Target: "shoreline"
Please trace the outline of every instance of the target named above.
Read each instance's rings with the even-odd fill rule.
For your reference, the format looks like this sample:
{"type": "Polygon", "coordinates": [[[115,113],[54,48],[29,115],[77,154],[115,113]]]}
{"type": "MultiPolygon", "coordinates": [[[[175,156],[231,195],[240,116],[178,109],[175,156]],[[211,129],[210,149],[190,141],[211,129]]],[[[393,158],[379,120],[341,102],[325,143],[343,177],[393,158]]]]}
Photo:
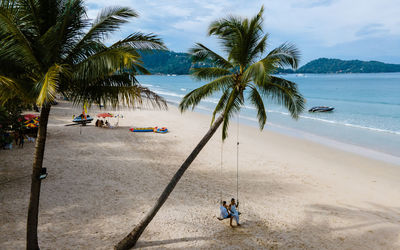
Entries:
{"type": "Polygon", "coordinates": [[[362,146],[356,144],[352,144],[333,139],[304,131],[298,130],[292,128],[286,127],[279,125],[270,123],[270,127],[271,126],[275,128],[268,127],[267,129],[279,133],[303,139],[334,148],[340,150],[353,153],[369,158],[393,164],[400,165],[400,157],[385,152],[362,146]]]}
{"type": "MultiPolygon", "coordinates": [[[[242,228],[229,228],[229,222],[220,222],[215,217],[218,212],[218,200],[236,197],[236,123],[231,123],[228,137],[223,146],[223,164],[221,172],[221,134],[219,129],[200,153],[138,242],[137,248],[184,248],[207,249],[239,248],[358,249],[394,249],[400,247],[400,216],[398,212],[400,187],[400,170],[398,166],[339,150],[310,141],[281,134],[267,130],[261,133],[255,128],[240,124],[239,181],[239,193],[242,228]]],[[[50,175],[43,181],[40,205],[39,228],[39,242],[42,249],[110,249],[132,229],[154,203],[175,172],[207,131],[211,120],[208,115],[189,111],[182,114],[172,105],[168,111],[157,111],[141,109],[117,111],[125,116],[119,121],[120,127],[115,129],[96,128],[92,125],[82,128],[64,125],[71,122],[72,115],[80,112],[81,108],[72,108],[69,103],[61,102],[51,110],[44,163],[50,175]],[[139,127],[152,126],[166,126],[170,131],[166,134],[128,132],[131,126],[139,127]]],[[[25,225],[29,194],[31,165],[34,148],[33,143],[26,143],[24,148],[0,152],[0,157],[4,165],[1,169],[0,202],[0,249],[22,249],[25,245],[25,225]]],[[[115,111],[92,108],[88,113],[93,116],[98,113],[115,111]]]]}
{"type": "MultiPolygon", "coordinates": [[[[324,141],[325,145],[333,144],[339,148],[347,148],[346,144],[351,146],[352,153],[360,151],[362,155],[371,155],[376,159],[380,159],[399,164],[400,160],[400,132],[395,114],[398,110],[398,106],[390,104],[393,100],[381,103],[382,98],[375,96],[370,102],[366,98],[366,94],[360,95],[354,102],[350,101],[349,93],[356,91],[353,87],[345,91],[344,80],[339,77],[310,77],[309,81],[299,78],[294,80],[304,91],[310,99],[309,107],[322,104],[335,106],[338,111],[331,114],[310,114],[305,111],[297,122],[292,120],[287,112],[273,104],[269,105],[267,112],[268,118],[267,129],[275,125],[297,130],[307,138],[310,134],[329,139],[324,141]],[[344,94],[343,98],[335,99],[329,92],[335,91],[344,94]],[[312,97],[319,94],[324,96],[322,100],[312,97]],[[338,146],[336,142],[345,144],[338,146]],[[382,115],[378,114],[382,111],[382,115]]],[[[143,86],[149,87],[162,96],[173,103],[178,103],[185,93],[200,85],[187,76],[168,77],[158,76],[144,76],[139,79],[143,86]]],[[[241,113],[242,121],[257,128],[256,112],[252,106],[244,106],[241,113]]],[[[218,100],[215,96],[206,99],[198,105],[196,111],[211,114],[218,100]]],[[[367,84],[371,80],[357,77],[350,81],[356,85],[366,82],[368,91],[377,86],[367,84]]],[[[381,80],[396,90],[392,82],[399,77],[397,73],[395,78],[381,76],[376,79],[381,80]]],[[[290,76],[288,80],[293,80],[295,76],[290,76]]],[[[393,93],[392,98],[397,95],[393,93]]],[[[288,131],[283,131],[286,135],[288,131]]]]}
{"type": "MultiPolygon", "coordinates": [[[[302,139],[343,151],[352,153],[372,159],[392,164],[400,165],[400,157],[391,154],[387,152],[379,151],[375,149],[362,146],[355,144],[351,144],[343,141],[337,140],[327,137],[301,130],[272,123],[267,121],[263,131],[267,130],[276,133],[283,135],[297,138],[302,139]]],[[[254,129],[258,129],[257,125],[255,125],[254,120],[247,118],[240,118],[240,124],[243,125],[248,126],[254,129]]],[[[194,112],[207,116],[211,119],[211,114],[207,114],[208,110],[199,109],[195,108],[194,112]]],[[[177,103],[169,101],[167,102],[177,108],[177,103]]],[[[236,123],[236,118],[231,118],[232,123],[236,123]]]]}

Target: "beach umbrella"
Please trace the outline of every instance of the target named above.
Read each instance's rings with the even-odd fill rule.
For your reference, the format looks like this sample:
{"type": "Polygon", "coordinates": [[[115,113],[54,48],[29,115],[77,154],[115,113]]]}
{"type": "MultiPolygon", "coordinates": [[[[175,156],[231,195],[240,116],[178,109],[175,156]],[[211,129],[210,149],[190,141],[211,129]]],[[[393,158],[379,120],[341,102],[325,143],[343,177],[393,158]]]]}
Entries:
{"type": "Polygon", "coordinates": [[[112,117],[114,116],[110,113],[100,113],[102,114],[98,114],[97,117],[103,118],[112,117]]]}
{"type": "Polygon", "coordinates": [[[29,123],[25,125],[26,127],[30,128],[34,128],[38,127],[37,124],[31,123],[29,123]]]}
{"type": "Polygon", "coordinates": [[[36,118],[32,119],[31,119],[24,122],[26,124],[32,123],[37,124],[39,123],[39,120],[36,118]]]}
{"type": "Polygon", "coordinates": [[[32,114],[25,114],[24,117],[25,120],[31,120],[38,117],[38,115],[32,114]]]}

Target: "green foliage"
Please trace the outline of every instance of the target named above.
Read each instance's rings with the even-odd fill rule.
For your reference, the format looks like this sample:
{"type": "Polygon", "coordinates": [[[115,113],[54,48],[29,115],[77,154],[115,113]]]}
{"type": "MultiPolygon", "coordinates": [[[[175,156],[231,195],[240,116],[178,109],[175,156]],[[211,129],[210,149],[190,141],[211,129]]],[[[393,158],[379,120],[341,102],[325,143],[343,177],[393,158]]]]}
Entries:
{"type": "Polygon", "coordinates": [[[347,61],[343,60],[335,59],[319,58],[321,59],[313,60],[300,68],[295,72],[302,73],[371,73],[394,72],[400,72],[400,64],[388,64],[376,61],[371,61],[349,60],[347,61]]]}
{"type": "Polygon", "coordinates": [[[24,105],[18,98],[14,98],[9,100],[2,105],[0,107],[0,126],[5,130],[18,130],[24,127],[21,118],[22,110],[29,108],[31,108],[27,105],[24,105]]]}
{"type": "Polygon", "coordinates": [[[173,74],[182,75],[189,74],[191,66],[195,65],[199,67],[203,66],[211,66],[211,64],[206,62],[197,63],[193,64],[190,54],[186,53],[179,53],[170,51],[158,50],[153,50],[151,51],[140,51],[140,55],[141,55],[144,67],[152,74],[173,74]]]}
{"type": "MultiPolygon", "coordinates": [[[[274,73],[279,74],[302,73],[372,73],[395,72],[400,72],[400,64],[388,64],[376,61],[362,61],[356,60],[348,61],[336,59],[319,58],[310,62],[296,70],[289,68],[276,67],[274,73]]],[[[191,60],[191,55],[188,53],[180,53],[158,50],[151,53],[141,53],[144,65],[152,74],[179,74],[183,75],[191,73],[189,69],[199,67],[212,67],[215,65],[210,61],[195,63],[191,60]]]]}
{"type": "Polygon", "coordinates": [[[0,72],[0,102],[4,102],[10,99],[17,97],[25,102],[38,105],[51,104],[57,94],[61,94],[76,103],[84,103],[89,102],[116,105],[123,103],[129,105],[144,105],[143,98],[147,98],[150,103],[158,107],[166,107],[166,103],[161,97],[140,85],[134,76],[139,73],[149,74],[143,66],[138,49],[165,49],[163,42],[153,34],[134,33],[107,47],[102,41],[112,33],[116,31],[131,18],[139,16],[133,9],[122,7],[112,7],[102,10],[96,19],[91,23],[87,16],[83,0],[39,0],[35,1],[17,0],[2,0],[0,6],[0,72]]]}
{"type": "Polygon", "coordinates": [[[227,56],[223,57],[202,44],[198,43],[190,50],[193,62],[197,63],[206,62],[212,65],[207,67],[192,67],[191,72],[193,77],[199,80],[211,81],[185,95],[179,106],[182,112],[190,108],[195,108],[202,99],[214,94],[221,94],[221,97],[213,113],[212,123],[219,112],[223,117],[222,140],[226,138],[230,119],[233,115],[238,113],[247,100],[256,108],[260,129],[263,129],[267,119],[263,98],[267,98],[277,102],[287,108],[293,118],[298,118],[299,114],[304,110],[305,100],[299,92],[295,83],[282,78],[271,76],[280,67],[286,67],[297,68],[299,59],[299,52],[294,45],[287,43],[281,45],[265,55],[268,35],[264,34],[262,28],[263,7],[260,12],[251,19],[235,17],[231,16],[211,23],[207,34],[216,36],[227,56]],[[244,97],[246,90],[250,91],[247,98],[244,97]]]}
{"type": "Polygon", "coordinates": [[[24,121],[21,115],[23,109],[30,108],[25,105],[17,98],[13,98],[4,103],[0,107],[0,146],[3,146],[7,144],[12,143],[14,137],[9,133],[12,131],[17,131],[25,128],[23,123],[24,121]]]}

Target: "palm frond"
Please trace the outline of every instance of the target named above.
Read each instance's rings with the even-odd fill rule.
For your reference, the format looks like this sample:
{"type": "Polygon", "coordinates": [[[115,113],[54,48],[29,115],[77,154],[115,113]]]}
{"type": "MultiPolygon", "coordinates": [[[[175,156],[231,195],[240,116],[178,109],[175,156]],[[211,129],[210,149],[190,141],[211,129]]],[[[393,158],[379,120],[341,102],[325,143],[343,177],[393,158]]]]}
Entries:
{"type": "Polygon", "coordinates": [[[125,68],[129,68],[137,66],[141,63],[140,58],[139,60],[140,55],[138,55],[136,51],[131,48],[121,47],[114,48],[109,48],[99,53],[94,54],[83,61],[74,66],[74,78],[80,78],[85,79],[89,81],[100,78],[110,75],[114,74],[116,71],[120,71],[125,68]]]}
{"type": "Polygon", "coordinates": [[[267,56],[267,58],[274,59],[276,59],[276,62],[277,66],[284,67],[289,66],[293,68],[293,69],[297,69],[299,63],[300,57],[300,52],[295,45],[294,45],[290,43],[284,43],[270,52],[267,56]]]}
{"type": "Polygon", "coordinates": [[[229,88],[225,90],[224,90],[222,95],[219,100],[213,112],[211,123],[211,126],[214,123],[216,115],[224,109],[229,96],[230,96],[230,92],[233,91],[229,88]]]}
{"type": "Polygon", "coordinates": [[[68,53],[68,56],[63,60],[67,63],[72,64],[78,64],[85,60],[91,56],[96,55],[94,54],[102,52],[106,50],[107,50],[107,46],[100,42],[98,41],[88,40],[80,44],[80,45],[79,49],[78,47],[74,47],[72,51],[68,53]]]}
{"type": "Polygon", "coordinates": [[[267,116],[265,108],[264,103],[261,96],[255,87],[251,87],[251,90],[249,96],[250,101],[256,109],[257,111],[257,117],[259,121],[259,126],[261,131],[263,129],[267,120],[267,116]]]}
{"type": "Polygon", "coordinates": [[[262,5],[259,11],[256,16],[253,17],[250,21],[250,28],[256,29],[258,31],[262,31],[262,26],[264,10],[264,5],[262,5]]]}
{"type": "Polygon", "coordinates": [[[36,103],[41,106],[42,105],[49,102],[53,101],[57,92],[57,88],[60,81],[60,74],[64,72],[67,76],[69,74],[67,69],[64,68],[60,65],[55,64],[51,67],[48,70],[44,76],[38,82],[35,87],[36,88],[36,92],[38,92],[37,99],[36,103]]]}
{"type": "Polygon", "coordinates": [[[19,92],[19,89],[18,84],[15,80],[5,76],[0,75],[0,104],[7,102],[8,100],[18,96],[19,92]]]}
{"type": "Polygon", "coordinates": [[[212,63],[219,67],[226,69],[230,69],[234,66],[228,61],[218,54],[200,43],[196,43],[196,45],[188,51],[192,55],[192,60],[194,63],[199,62],[203,62],[208,60],[212,63]]]}
{"type": "Polygon", "coordinates": [[[166,50],[167,48],[163,42],[162,39],[158,38],[156,35],[152,34],[144,34],[140,32],[136,32],[121,40],[114,43],[111,47],[129,46],[135,49],[144,50],[166,50]]]}
{"type": "Polygon", "coordinates": [[[73,47],[66,58],[67,61],[71,61],[76,54],[81,54],[85,52],[88,48],[92,44],[102,40],[107,37],[113,32],[119,29],[121,25],[127,23],[129,18],[135,17],[139,16],[135,11],[129,8],[123,7],[111,7],[102,10],[93,23],[89,30],[73,47]]]}
{"type": "Polygon", "coordinates": [[[211,67],[207,67],[203,68],[191,68],[190,70],[193,77],[198,80],[213,80],[219,77],[221,77],[231,73],[229,70],[223,68],[211,67]]]}
{"type": "Polygon", "coordinates": [[[273,72],[275,68],[274,64],[275,60],[269,58],[265,58],[263,59],[250,65],[243,73],[243,81],[247,82],[249,81],[260,82],[264,81],[265,77],[273,72]]]}
{"type": "Polygon", "coordinates": [[[30,43],[28,40],[16,24],[17,23],[15,19],[19,17],[19,16],[13,14],[10,10],[5,8],[0,8],[0,37],[9,37],[13,38],[15,42],[12,47],[8,48],[25,59],[23,60],[36,68],[40,68],[40,63],[37,61],[30,43]]]}
{"type": "Polygon", "coordinates": [[[86,17],[86,11],[83,5],[83,0],[73,0],[68,2],[60,11],[57,22],[52,26],[48,28],[46,32],[40,37],[39,42],[36,46],[40,45],[41,49],[39,50],[41,54],[36,56],[39,56],[44,64],[50,66],[56,61],[61,61],[73,50],[78,38],[82,35],[82,30],[88,26],[88,20],[86,17]]]}
{"type": "Polygon", "coordinates": [[[142,106],[150,106],[161,109],[167,109],[167,104],[165,99],[148,89],[138,84],[129,74],[125,73],[110,76],[104,79],[99,79],[88,83],[80,81],[73,84],[71,89],[65,91],[68,98],[76,104],[81,104],[85,102],[101,104],[108,106],[117,107],[121,105],[135,107],[139,105],[142,106]]]}
{"type": "Polygon", "coordinates": [[[138,15],[133,9],[125,7],[110,7],[103,9],[94,21],[90,29],[82,39],[81,41],[90,40],[101,40],[109,36],[113,32],[120,29],[121,25],[127,23],[129,18],[138,17],[138,15]]]}
{"type": "Polygon", "coordinates": [[[201,100],[209,96],[218,91],[220,91],[230,87],[233,83],[233,81],[232,76],[228,75],[227,75],[214,80],[209,83],[202,86],[190,92],[183,97],[179,105],[179,108],[181,112],[185,112],[190,106],[193,110],[198,104],[201,100]]]}
{"type": "Polygon", "coordinates": [[[285,106],[288,110],[291,115],[293,119],[298,119],[299,116],[303,111],[305,107],[305,99],[300,93],[298,89],[297,84],[288,80],[281,78],[273,76],[269,76],[262,84],[256,84],[257,87],[263,95],[281,105],[285,106]]]}
{"type": "Polygon", "coordinates": [[[249,53],[249,60],[251,61],[258,56],[263,54],[264,53],[267,46],[267,41],[269,36],[270,35],[266,34],[259,40],[258,41],[254,48],[251,51],[251,53],[249,53]]]}
{"type": "Polygon", "coordinates": [[[231,15],[226,18],[220,19],[212,22],[209,26],[208,30],[208,34],[209,36],[213,35],[217,36],[223,40],[225,40],[231,36],[235,31],[236,33],[238,28],[239,30],[242,23],[242,19],[240,17],[234,16],[231,15]]]}
{"type": "Polygon", "coordinates": [[[37,35],[39,34],[39,30],[40,24],[41,23],[38,11],[38,1],[34,0],[22,0],[18,2],[19,4],[18,6],[21,11],[23,14],[23,21],[30,25],[30,31],[37,35]]]}
{"type": "Polygon", "coordinates": [[[223,112],[223,119],[222,136],[222,140],[226,139],[228,135],[228,130],[230,119],[234,114],[238,114],[243,103],[243,99],[241,98],[242,94],[239,89],[235,88],[233,88],[226,103],[225,108],[223,112]]]}

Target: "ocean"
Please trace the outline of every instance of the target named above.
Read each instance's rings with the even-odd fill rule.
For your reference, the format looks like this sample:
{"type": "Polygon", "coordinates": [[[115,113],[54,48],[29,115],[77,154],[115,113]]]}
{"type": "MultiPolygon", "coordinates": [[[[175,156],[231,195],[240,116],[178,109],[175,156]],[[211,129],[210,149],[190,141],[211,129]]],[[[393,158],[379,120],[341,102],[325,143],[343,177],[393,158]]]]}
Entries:
{"type": "MultiPolygon", "coordinates": [[[[376,74],[291,74],[279,76],[298,83],[300,91],[307,100],[305,111],[298,120],[293,120],[284,108],[265,99],[268,119],[265,128],[289,135],[300,137],[368,156],[391,162],[400,163],[400,73],[378,73],[376,74]],[[327,113],[310,113],[306,111],[313,106],[334,106],[335,111],[327,113]]],[[[153,75],[151,76],[138,76],[139,82],[144,86],[154,91],[173,104],[178,104],[183,96],[190,91],[206,83],[197,81],[186,75],[168,76],[153,75]]],[[[258,127],[256,115],[256,111],[249,102],[242,108],[239,118],[239,122],[258,127]]],[[[203,100],[195,111],[204,113],[211,114],[220,96],[216,95],[203,100]]]]}

